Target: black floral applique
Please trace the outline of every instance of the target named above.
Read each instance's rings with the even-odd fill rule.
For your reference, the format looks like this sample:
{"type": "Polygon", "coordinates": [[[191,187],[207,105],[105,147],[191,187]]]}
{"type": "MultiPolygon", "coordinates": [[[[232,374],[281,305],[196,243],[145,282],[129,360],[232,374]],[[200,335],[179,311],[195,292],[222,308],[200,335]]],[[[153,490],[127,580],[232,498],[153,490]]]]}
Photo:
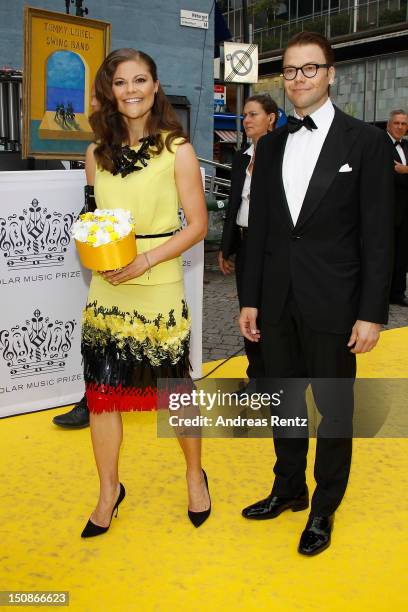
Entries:
{"type": "Polygon", "coordinates": [[[135,171],[139,171],[148,166],[148,162],[152,156],[148,148],[156,144],[156,137],[150,135],[149,137],[143,138],[138,141],[142,143],[140,147],[136,152],[127,145],[119,149],[118,153],[114,156],[113,160],[114,168],[112,172],[113,175],[121,174],[122,178],[123,178],[135,171]]]}

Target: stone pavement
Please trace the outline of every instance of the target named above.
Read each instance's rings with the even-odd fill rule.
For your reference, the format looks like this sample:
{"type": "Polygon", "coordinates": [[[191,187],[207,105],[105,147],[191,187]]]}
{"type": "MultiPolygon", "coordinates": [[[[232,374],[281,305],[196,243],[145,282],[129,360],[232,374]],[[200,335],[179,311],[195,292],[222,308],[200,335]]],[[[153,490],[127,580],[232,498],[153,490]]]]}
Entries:
{"type": "MultiPolygon", "coordinates": [[[[214,246],[206,245],[204,283],[203,342],[203,362],[226,358],[242,348],[241,354],[244,354],[243,347],[243,342],[239,332],[237,323],[239,311],[234,275],[224,276],[219,272],[217,262],[217,252],[214,246]]],[[[390,319],[386,329],[408,326],[408,308],[391,305],[390,310],[390,319]]]]}

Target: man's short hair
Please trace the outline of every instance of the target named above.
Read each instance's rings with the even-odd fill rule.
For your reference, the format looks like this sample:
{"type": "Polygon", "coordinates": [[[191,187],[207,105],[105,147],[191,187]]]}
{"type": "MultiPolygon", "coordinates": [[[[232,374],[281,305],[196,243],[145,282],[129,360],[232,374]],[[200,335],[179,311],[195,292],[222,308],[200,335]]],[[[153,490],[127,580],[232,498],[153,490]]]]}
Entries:
{"type": "Polygon", "coordinates": [[[396,109],[391,111],[390,110],[389,119],[389,120],[393,120],[392,119],[395,115],[404,114],[402,115],[407,115],[407,113],[405,110],[401,109],[396,109]]]}
{"type": "Polygon", "coordinates": [[[304,31],[296,34],[289,40],[284,53],[284,57],[288,48],[295,46],[301,46],[313,44],[321,48],[324,54],[327,64],[334,65],[335,58],[334,57],[334,52],[327,38],[316,32],[308,32],[304,31]]]}

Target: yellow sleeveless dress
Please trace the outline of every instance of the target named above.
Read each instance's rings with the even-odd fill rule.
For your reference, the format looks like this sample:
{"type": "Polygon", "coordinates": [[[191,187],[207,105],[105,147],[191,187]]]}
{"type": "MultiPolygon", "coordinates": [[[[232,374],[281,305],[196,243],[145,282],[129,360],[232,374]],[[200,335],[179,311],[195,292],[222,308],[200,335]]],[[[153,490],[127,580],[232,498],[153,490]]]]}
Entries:
{"type": "MultiPolygon", "coordinates": [[[[148,410],[156,409],[156,378],[184,378],[189,376],[190,317],[185,299],[181,257],[154,266],[150,273],[113,287],[97,273],[93,274],[82,324],[82,350],[87,401],[90,412],[148,410]]],[[[165,146],[160,155],[152,155],[145,167],[123,177],[97,167],[94,190],[97,207],[103,209],[123,208],[132,211],[137,235],[157,235],[177,230],[180,226],[178,195],[175,182],[174,166],[177,141],[169,152],[165,146]]],[[[170,237],[137,238],[137,253],[143,253],[166,241],[170,237]]]]}

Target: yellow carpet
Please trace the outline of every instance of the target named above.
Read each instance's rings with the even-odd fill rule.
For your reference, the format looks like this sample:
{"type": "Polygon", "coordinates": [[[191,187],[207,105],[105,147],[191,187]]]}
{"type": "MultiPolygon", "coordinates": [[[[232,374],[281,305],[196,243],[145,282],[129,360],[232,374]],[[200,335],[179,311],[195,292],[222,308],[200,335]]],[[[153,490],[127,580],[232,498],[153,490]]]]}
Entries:
{"type": "MultiPolygon", "coordinates": [[[[407,610],[408,603],[406,584],[407,535],[408,444],[406,439],[356,439],[350,483],[345,500],[336,515],[332,546],[320,556],[308,560],[295,552],[308,512],[286,512],[273,521],[251,522],[240,517],[240,508],[269,493],[272,480],[273,453],[271,440],[224,439],[204,441],[204,465],[207,471],[213,503],[213,514],[199,530],[188,522],[183,460],[175,440],[157,439],[154,413],[124,414],[125,438],[121,458],[121,476],[128,493],[108,534],[92,540],[81,540],[80,533],[94,505],[98,489],[88,430],[66,431],[52,426],[51,419],[61,409],[0,420],[1,463],[0,468],[0,590],[64,590],[70,592],[70,610],[81,612],[108,611],[191,611],[212,610],[357,611],[407,610]]],[[[385,332],[377,351],[359,360],[359,375],[405,376],[408,359],[408,328],[385,332]]],[[[245,361],[241,359],[216,372],[220,376],[244,375],[245,361]]],[[[308,471],[308,484],[313,487],[312,464],[313,440],[308,471]]]]}

